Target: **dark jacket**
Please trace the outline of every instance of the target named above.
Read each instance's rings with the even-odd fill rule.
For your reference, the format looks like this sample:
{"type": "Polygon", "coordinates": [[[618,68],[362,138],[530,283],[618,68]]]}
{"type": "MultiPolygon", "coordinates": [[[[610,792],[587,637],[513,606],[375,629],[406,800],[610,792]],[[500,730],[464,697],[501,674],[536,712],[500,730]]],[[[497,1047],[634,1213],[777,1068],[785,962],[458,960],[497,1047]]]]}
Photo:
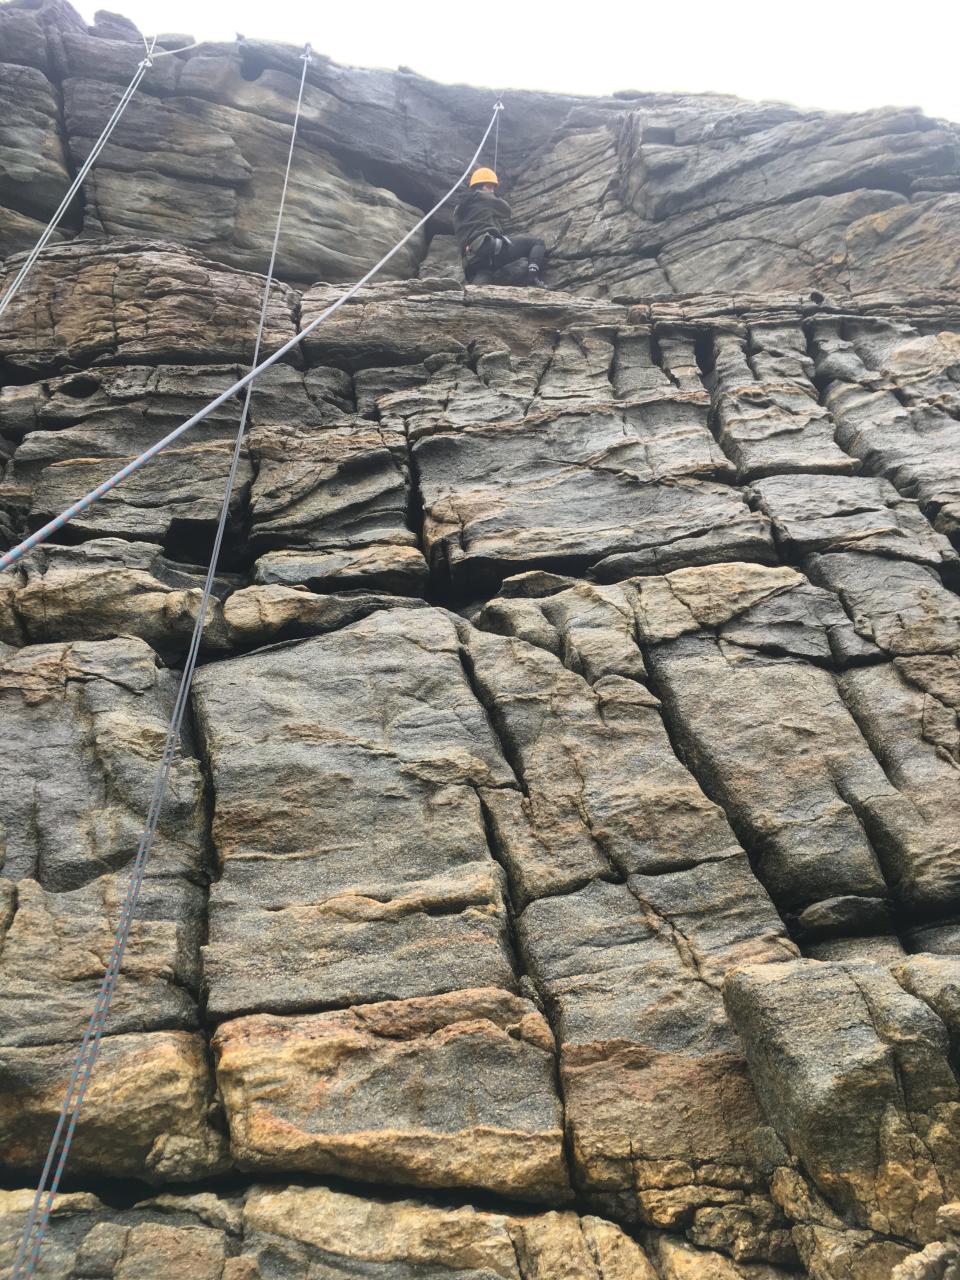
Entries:
{"type": "Polygon", "coordinates": [[[494,193],[471,189],[463,196],[456,209],[454,217],[454,232],[462,253],[466,246],[488,232],[502,236],[511,217],[511,209],[507,202],[494,193]]]}

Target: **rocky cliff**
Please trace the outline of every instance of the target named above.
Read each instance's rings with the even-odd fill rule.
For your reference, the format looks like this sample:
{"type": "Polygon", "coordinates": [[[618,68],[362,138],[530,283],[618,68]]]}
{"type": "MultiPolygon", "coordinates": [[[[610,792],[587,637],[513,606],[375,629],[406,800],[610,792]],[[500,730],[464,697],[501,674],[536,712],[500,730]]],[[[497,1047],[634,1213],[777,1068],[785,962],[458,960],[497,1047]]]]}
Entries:
{"type": "MultiPolygon", "coordinates": [[[[547,239],[549,291],[464,287],[444,214],[385,273],[259,380],[192,706],[116,1001],[39,1275],[109,1280],[689,1280],[877,1280],[955,1275],[960,1188],[960,131],[908,109],[843,116],[713,96],[622,94],[596,102],[518,92],[507,96],[499,163],[519,225],[547,239]]],[[[193,622],[241,405],[233,400],[0,580],[0,1177],[0,1261],[8,1266],[115,928],[193,622]]],[[[0,322],[0,536],[7,547],[228,387],[251,358],[301,51],[247,41],[196,47],[155,62],[52,246],[0,322]]],[[[462,169],[490,117],[492,93],[317,60],[311,64],[266,349],[291,338],[419,219],[462,169]]],[[[0,21],[0,294],[68,186],[144,52],[138,31],[107,13],[90,29],[64,0],[7,0],[0,21]]]]}

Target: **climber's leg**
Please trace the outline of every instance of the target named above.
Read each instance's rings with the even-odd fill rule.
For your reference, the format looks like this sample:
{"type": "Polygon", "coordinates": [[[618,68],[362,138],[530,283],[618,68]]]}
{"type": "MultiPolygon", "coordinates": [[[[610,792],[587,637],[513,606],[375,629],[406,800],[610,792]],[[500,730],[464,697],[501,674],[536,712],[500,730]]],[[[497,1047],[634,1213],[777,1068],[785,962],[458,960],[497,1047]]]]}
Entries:
{"type": "Polygon", "coordinates": [[[496,259],[496,266],[498,270],[509,263],[525,258],[528,262],[528,279],[531,284],[540,285],[544,282],[542,274],[545,255],[545,246],[544,241],[532,235],[511,236],[509,243],[504,243],[496,259]]]}

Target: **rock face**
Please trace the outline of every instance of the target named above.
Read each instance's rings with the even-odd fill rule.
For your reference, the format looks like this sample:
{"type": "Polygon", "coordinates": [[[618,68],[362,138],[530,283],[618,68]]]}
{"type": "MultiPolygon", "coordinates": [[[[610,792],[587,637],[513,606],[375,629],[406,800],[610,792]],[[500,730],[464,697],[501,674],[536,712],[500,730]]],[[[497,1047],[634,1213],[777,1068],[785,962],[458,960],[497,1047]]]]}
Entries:
{"type": "MultiPolygon", "coordinates": [[[[502,120],[498,166],[522,224],[546,239],[557,284],[597,296],[670,296],[712,291],[816,291],[841,295],[941,292],[959,285],[960,138],[955,127],[911,109],[883,109],[857,115],[802,111],[784,104],[752,104],[728,97],[630,93],[592,101],[516,91],[508,96],[502,120]]],[[[171,240],[190,245],[220,263],[256,271],[269,253],[274,209],[302,66],[298,50],[244,39],[232,44],[207,44],[155,60],[92,173],[64,234],[171,240]]],[[[308,69],[280,269],[283,278],[303,282],[353,280],[400,238],[452,183],[490,118],[490,91],[435,85],[408,71],[355,71],[316,55],[308,69]]],[[[64,0],[12,1],[0,25],[4,130],[0,137],[0,254],[27,248],[60,200],[143,56],[143,42],[132,25],[108,21],[89,29],[64,0]]],[[[387,276],[415,279],[425,258],[431,274],[450,273],[449,218],[411,240],[387,268],[387,276]]]]}
{"type": "MultiPolygon", "coordinates": [[[[593,101],[517,92],[503,118],[499,161],[518,224],[547,239],[549,290],[464,285],[446,209],[369,285],[256,382],[185,726],[105,1037],[43,1254],[44,1274],[100,1280],[278,1280],[294,1276],[416,1280],[941,1280],[958,1267],[960,998],[960,133],[911,109],[841,116],[726,98],[631,94],[593,101]]],[[[9,1265],[111,946],[197,612],[243,402],[237,396],[0,579],[0,1178],[0,1267],[9,1265]]],[[[302,66],[299,50],[242,39],[158,56],[53,243],[0,321],[0,545],[12,545],[234,384],[253,354],[283,156],[302,66]]],[[[313,57],[264,350],[300,333],[444,194],[489,121],[489,91],[432,85],[412,73],[346,69],[313,57]]],[[[0,8],[0,296],[142,58],[141,35],[119,14],[84,22],[64,0],[11,0],[0,8]]]]}

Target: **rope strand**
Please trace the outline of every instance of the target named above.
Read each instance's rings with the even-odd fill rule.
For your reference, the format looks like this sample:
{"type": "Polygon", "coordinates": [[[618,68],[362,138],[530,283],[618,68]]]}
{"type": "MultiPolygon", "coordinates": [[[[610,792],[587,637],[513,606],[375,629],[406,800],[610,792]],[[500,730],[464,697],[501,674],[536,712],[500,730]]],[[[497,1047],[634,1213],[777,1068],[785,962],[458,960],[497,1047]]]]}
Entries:
{"type": "Polygon", "coordinates": [[[142,36],[145,54],[115,109],[63,199],[23,264],[12,284],[0,300],[0,316],[6,310],[30,273],[40,255],[49,242],[66,212],[78,193],[87,175],[101,153],[129,102],[134,95],[147,71],[161,58],[178,54],[200,47],[205,42],[197,41],[179,48],[156,50],[157,36],[153,36],[148,43],[147,36],[142,36]]]}
{"type": "MultiPolygon", "coordinates": [[[[197,615],[163,749],[146,820],[123,903],[109,960],[74,1066],[29,1216],[25,1225],[11,1280],[34,1274],[93,1069],[97,1061],[101,1038],[109,1015],[147,865],[154,842],[185,715],[233,495],[246,432],[253,386],[250,382],[242,408],[212,550],[197,615]],[[56,1167],[48,1188],[46,1184],[55,1160],[56,1167]]],[[[257,366],[266,324],[308,66],[312,60],[308,44],[303,57],[303,67],[272,246],[261,303],[259,322],[252,365],[257,366]]]]}
{"type": "Polygon", "coordinates": [[[34,1274],[100,1046],[119,976],[150,853],[154,842],[185,715],[237,475],[255,378],[289,351],[359,290],[455,192],[472,168],[488,138],[500,108],[496,110],[468,167],[444,197],[383,259],[304,330],[265,361],[258,364],[265,329],[304,90],[311,54],[309,44],[303,55],[304,64],[269,265],[266,276],[251,371],[187,423],[141,457],[152,455],[245,386],[246,391],[213,547],[196,620],[167,732],[143,832],[133,864],[106,971],[78,1052],[30,1212],[27,1217],[10,1280],[21,1280],[34,1274]]]}
{"type": "Polygon", "coordinates": [[[96,161],[147,71],[153,64],[153,47],[156,41],[154,37],[145,57],[138,65],[137,70],[88,156],[53,216],[26,259],[12,284],[0,301],[0,316],[6,310],[29,274],[79,190],[86,176],[96,161]]]}

